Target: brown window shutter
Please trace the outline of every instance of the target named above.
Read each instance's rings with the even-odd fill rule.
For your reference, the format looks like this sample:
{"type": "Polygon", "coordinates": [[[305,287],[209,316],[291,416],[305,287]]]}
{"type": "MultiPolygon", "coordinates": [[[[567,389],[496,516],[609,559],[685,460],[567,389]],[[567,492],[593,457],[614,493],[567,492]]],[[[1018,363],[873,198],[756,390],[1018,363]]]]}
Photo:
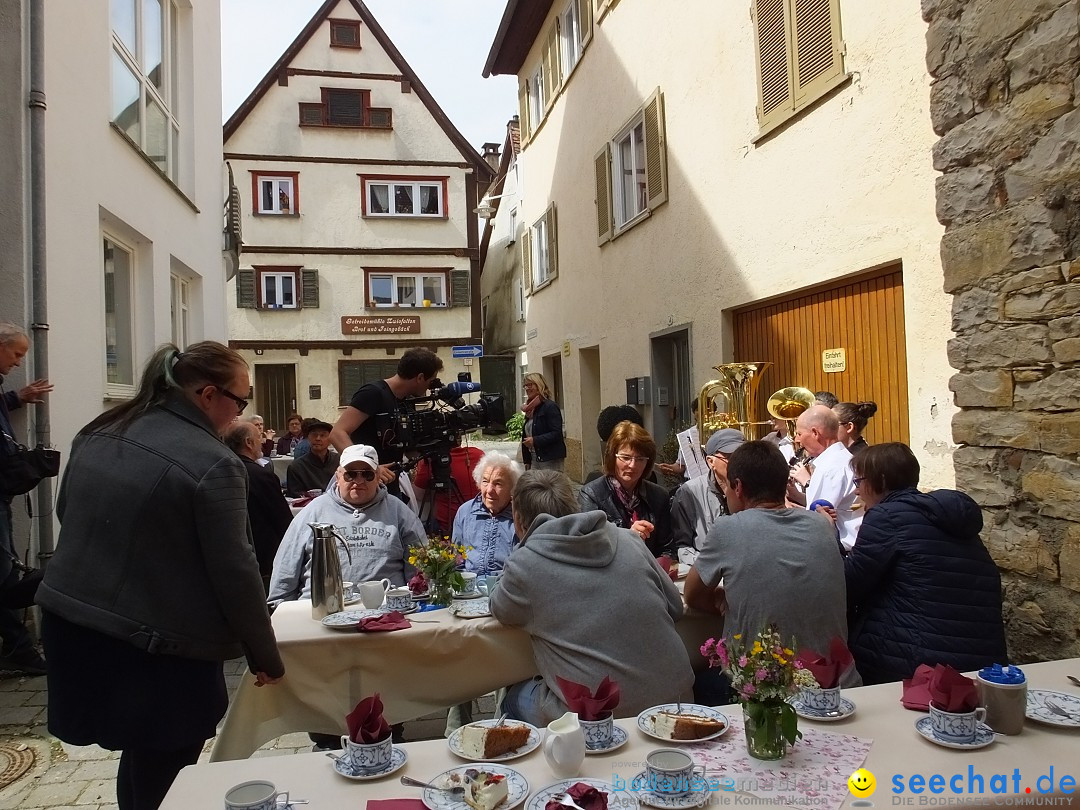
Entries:
{"type": "Polygon", "coordinates": [[[362,92],[350,90],[330,89],[326,91],[327,109],[326,119],[328,124],[346,126],[364,126],[364,100],[362,92]]]}
{"type": "Polygon", "coordinates": [[[373,128],[377,128],[392,129],[392,108],[379,108],[369,107],[367,111],[368,115],[367,126],[373,128]]]}
{"type": "Polygon", "coordinates": [[[611,199],[611,164],[610,145],[606,143],[594,159],[598,244],[603,244],[611,239],[613,231],[613,221],[611,199]]]}
{"type": "Polygon", "coordinates": [[[763,129],[787,118],[793,110],[793,100],[789,41],[788,0],[755,0],[753,11],[758,68],[759,104],[757,111],[759,124],[763,129]]]}
{"type": "Polygon", "coordinates": [[[299,105],[299,122],[301,126],[320,126],[325,124],[325,119],[324,117],[325,109],[321,103],[300,102],[299,105]]]}
{"type": "Polygon", "coordinates": [[[793,0],[793,66],[794,108],[803,106],[826,92],[844,75],[839,0],[793,0]]]}
{"type": "Polygon", "coordinates": [[[646,163],[646,184],[649,208],[653,209],[667,200],[666,155],[666,136],[663,103],[663,95],[658,87],[645,104],[643,111],[646,163]]]}
{"type": "Polygon", "coordinates": [[[548,281],[555,279],[558,273],[558,256],[557,221],[555,204],[553,201],[545,215],[547,239],[547,247],[549,271],[548,276],[548,281]]]}
{"type": "Polygon", "coordinates": [[[236,304],[237,308],[257,308],[258,304],[258,300],[256,292],[256,273],[254,269],[239,269],[236,275],[236,304]]]}
{"type": "Polygon", "coordinates": [[[450,274],[451,296],[450,306],[455,307],[467,307],[471,305],[470,269],[451,269],[450,274]]]}
{"type": "Polygon", "coordinates": [[[531,269],[531,255],[532,231],[530,226],[525,226],[522,233],[521,241],[521,258],[526,294],[531,294],[533,287],[533,281],[531,269]]]}
{"type": "Polygon", "coordinates": [[[593,14],[592,0],[574,0],[577,4],[579,23],[581,30],[582,44],[582,52],[592,38],[593,14]]]}
{"type": "Polygon", "coordinates": [[[304,308],[319,308],[319,271],[316,269],[301,269],[301,306],[304,308]]]}
{"type": "Polygon", "coordinates": [[[527,81],[522,83],[519,87],[518,99],[519,103],[519,133],[522,143],[527,141],[531,130],[529,116],[529,102],[528,98],[529,86],[527,81]]]}

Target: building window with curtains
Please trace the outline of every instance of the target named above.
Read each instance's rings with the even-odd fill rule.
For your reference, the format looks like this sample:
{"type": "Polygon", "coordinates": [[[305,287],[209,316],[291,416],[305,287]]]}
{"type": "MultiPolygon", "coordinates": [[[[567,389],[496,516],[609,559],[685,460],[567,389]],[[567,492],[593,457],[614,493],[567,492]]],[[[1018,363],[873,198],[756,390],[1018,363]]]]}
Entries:
{"type": "Polygon", "coordinates": [[[170,0],[110,0],[110,19],[112,31],[112,91],[111,120],[164,174],[175,182],[178,176],[178,154],[180,127],[177,115],[178,80],[177,69],[177,42],[178,14],[176,5],[170,0]]]}
{"type": "Polygon", "coordinates": [[[103,274],[105,321],[105,351],[106,383],[109,388],[133,391],[135,380],[134,355],[134,314],[133,310],[134,254],[132,250],[106,235],[103,239],[103,274]]]}

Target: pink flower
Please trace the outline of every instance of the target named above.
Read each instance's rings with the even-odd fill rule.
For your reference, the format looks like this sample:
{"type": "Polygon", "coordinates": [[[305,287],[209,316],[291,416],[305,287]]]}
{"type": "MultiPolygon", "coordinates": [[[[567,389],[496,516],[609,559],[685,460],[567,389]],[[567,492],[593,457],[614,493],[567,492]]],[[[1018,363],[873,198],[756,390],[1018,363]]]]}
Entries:
{"type": "Polygon", "coordinates": [[[738,660],[738,665],[741,667],[746,667],[748,663],[747,655],[743,654],[738,660]]]}
{"type": "Polygon", "coordinates": [[[751,683],[747,683],[743,688],[742,693],[744,698],[750,698],[754,696],[757,691],[757,687],[751,683]]]}
{"type": "Polygon", "coordinates": [[[768,672],[763,668],[759,668],[755,674],[755,680],[760,681],[758,682],[765,680],[768,676],[768,672]]]}
{"type": "Polygon", "coordinates": [[[730,658],[727,650],[725,646],[721,645],[717,650],[718,655],[720,659],[723,668],[728,669],[730,665],[730,658]]]}

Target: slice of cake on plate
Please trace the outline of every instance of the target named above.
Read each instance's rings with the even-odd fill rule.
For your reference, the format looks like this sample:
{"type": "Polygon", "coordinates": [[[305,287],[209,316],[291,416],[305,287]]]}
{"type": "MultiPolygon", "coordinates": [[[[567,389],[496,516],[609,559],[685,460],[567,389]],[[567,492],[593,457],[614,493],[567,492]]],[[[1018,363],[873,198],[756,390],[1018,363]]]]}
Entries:
{"type": "Polygon", "coordinates": [[[466,774],[464,801],[475,810],[494,810],[506,800],[508,795],[508,787],[505,775],[489,773],[484,771],[474,771],[470,769],[466,774]]]}
{"type": "Polygon", "coordinates": [[[460,737],[461,748],[466,756],[475,759],[490,759],[518,749],[528,742],[530,731],[528,726],[511,723],[495,726],[486,726],[479,724],[470,724],[462,727],[460,737]]]}
{"type": "Polygon", "coordinates": [[[695,740],[710,736],[726,729],[726,724],[722,721],[696,715],[667,712],[660,712],[651,716],[654,731],[657,735],[674,740],[695,740]]]}

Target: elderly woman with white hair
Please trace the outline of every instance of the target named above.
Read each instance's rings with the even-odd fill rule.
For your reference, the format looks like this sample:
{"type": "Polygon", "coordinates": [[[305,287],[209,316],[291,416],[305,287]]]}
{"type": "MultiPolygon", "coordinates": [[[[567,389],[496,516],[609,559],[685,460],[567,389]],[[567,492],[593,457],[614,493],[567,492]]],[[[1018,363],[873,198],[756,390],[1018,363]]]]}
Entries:
{"type": "Polygon", "coordinates": [[[459,508],[453,522],[452,539],[467,548],[465,570],[481,576],[500,572],[515,543],[516,538],[510,501],[513,489],[523,471],[521,465],[501,452],[493,451],[485,454],[472,472],[480,493],[459,508]]]}

